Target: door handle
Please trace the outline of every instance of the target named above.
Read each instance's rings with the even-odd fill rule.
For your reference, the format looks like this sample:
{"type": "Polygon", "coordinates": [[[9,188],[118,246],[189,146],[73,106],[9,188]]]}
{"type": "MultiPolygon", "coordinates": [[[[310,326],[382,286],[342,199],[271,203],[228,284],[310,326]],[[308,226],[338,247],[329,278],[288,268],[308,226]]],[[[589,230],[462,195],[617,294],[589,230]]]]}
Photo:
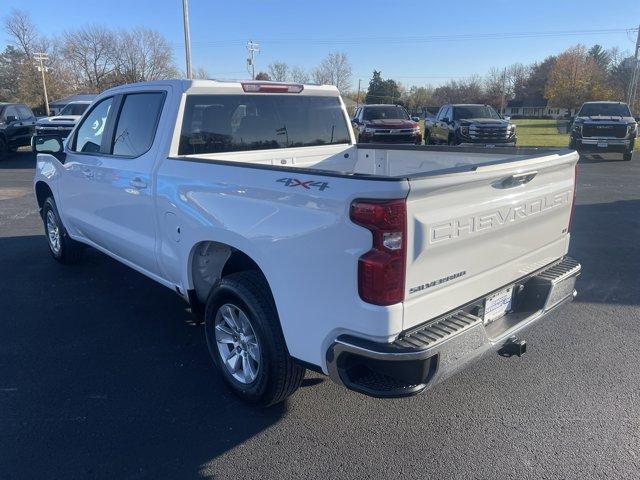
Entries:
{"type": "Polygon", "coordinates": [[[130,186],[137,189],[143,189],[147,187],[147,183],[138,177],[132,179],[129,183],[130,186]]]}

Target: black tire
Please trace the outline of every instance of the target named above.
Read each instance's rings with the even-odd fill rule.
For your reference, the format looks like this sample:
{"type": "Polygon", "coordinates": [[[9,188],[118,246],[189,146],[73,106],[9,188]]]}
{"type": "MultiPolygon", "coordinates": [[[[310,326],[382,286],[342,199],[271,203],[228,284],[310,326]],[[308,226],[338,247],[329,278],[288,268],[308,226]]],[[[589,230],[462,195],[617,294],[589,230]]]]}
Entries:
{"type": "Polygon", "coordinates": [[[70,238],[60,218],[55,201],[52,197],[48,197],[43,204],[42,213],[42,217],[47,241],[51,254],[55,260],[63,264],[73,264],[77,263],[81,260],[83,251],[83,245],[70,238]],[[52,233],[49,220],[57,229],[57,233],[52,233]],[[57,236],[58,239],[57,248],[53,238],[57,236]]]}
{"type": "Polygon", "coordinates": [[[633,153],[632,151],[630,152],[625,152],[623,155],[623,161],[631,161],[632,159],[633,153]]]}
{"type": "Polygon", "coordinates": [[[430,132],[427,130],[425,130],[424,133],[424,143],[425,145],[429,145],[430,143],[430,132]]]}
{"type": "Polygon", "coordinates": [[[205,313],[205,331],[208,348],[214,363],[225,382],[237,396],[251,403],[266,406],[282,402],[299,388],[305,376],[305,368],[295,362],[288,352],[281,329],[277,312],[267,282],[260,273],[253,271],[244,271],[225,276],[211,294],[207,302],[205,313]],[[226,365],[216,339],[216,318],[221,319],[222,311],[230,305],[243,312],[250,324],[259,348],[259,361],[255,379],[249,382],[238,380],[226,365]]]}
{"type": "Polygon", "coordinates": [[[8,146],[4,137],[2,136],[0,136],[0,159],[1,159],[7,155],[8,151],[8,146]]]}

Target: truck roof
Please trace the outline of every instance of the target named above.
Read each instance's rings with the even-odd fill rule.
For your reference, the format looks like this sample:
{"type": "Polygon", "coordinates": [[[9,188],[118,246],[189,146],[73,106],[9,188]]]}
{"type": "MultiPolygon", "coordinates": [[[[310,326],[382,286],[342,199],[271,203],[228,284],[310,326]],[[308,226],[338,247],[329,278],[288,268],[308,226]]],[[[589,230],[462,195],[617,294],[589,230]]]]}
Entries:
{"type": "MultiPolygon", "coordinates": [[[[146,82],[141,82],[123,85],[112,88],[102,93],[116,93],[120,91],[125,91],[131,88],[152,87],[161,87],[172,86],[178,91],[197,94],[213,94],[217,93],[228,94],[254,94],[245,92],[242,86],[243,84],[252,83],[270,85],[302,85],[298,83],[288,82],[258,81],[252,80],[206,80],[174,79],[172,80],[162,80],[146,82]]],[[[303,84],[303,90],[299,93],[290,93],[287,95],[307,95],[336,96],[340,95],[338,89],[332,85],[303,84]]]]}

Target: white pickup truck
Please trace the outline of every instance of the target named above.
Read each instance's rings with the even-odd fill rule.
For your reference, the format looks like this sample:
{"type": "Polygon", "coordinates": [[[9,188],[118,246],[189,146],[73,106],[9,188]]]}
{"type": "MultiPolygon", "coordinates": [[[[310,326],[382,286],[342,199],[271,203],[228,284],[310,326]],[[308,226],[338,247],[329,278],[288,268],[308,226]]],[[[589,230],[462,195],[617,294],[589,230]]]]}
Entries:
{"type": "Polygon", "coordinates": [[[84,244],[95,248],[168,287],[189,302],[194,313],[204,320],[207,343],[215,366],[234,391],[249,401],[265,405],[282,401],[300,386],[307,368],[322,372],[350,389],[373,396],[408,396],[422,391],[487,351],[501,349],[508,354],[522,354],[526,344],[514,335],[575,295],[574,284],[581,265],[567,257],[578,155],[571,150],[504,149],[356,144],[345,107],[335,87],[264,82],[231,82],[175,80],[123,86],[106,91],[97,98],[64,143],[54,135],[34,137],[33,145],[38,154],[34,188],[52,256],[63,264],[79,261],[84,244]]]}

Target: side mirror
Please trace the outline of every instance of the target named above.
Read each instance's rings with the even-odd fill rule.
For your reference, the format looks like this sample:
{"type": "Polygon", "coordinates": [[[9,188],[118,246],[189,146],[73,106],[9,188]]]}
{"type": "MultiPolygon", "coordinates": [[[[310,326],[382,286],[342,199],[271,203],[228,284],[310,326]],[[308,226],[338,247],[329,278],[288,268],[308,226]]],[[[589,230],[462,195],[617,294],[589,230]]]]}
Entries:
{"type": "Polygon", "coordinates": [[[413,120],[411,121],[418,122],[420,121],[420,118],[417,116],[415,116],[411,118],[413,120]]]}
{"type": "Polygon", "coordinates": [[[359,124],[360,123],[357,117],[355,117],[351,119],[352,123],[357,124],[359,124]]]}
{"type": "Polygon", "coordinates": [[[444,117],[442,120],[442,122],[449,124],[450,123],[450,119],[448,117],[444,117]]]}
{"type": "Polygon", "coordinates": [[[506,121],[510,121],[511,119],[511,117],[509,116],[503,116],[503,119],[506,121]]]}
{"type": "Polygon", "coordinates": [[[5,120],[7,124],[9,124],[17,121],[19,119],[16,116],[10,115],[8,116],[7,116],[5,120]]]}
{"type": "Polygon", "coordinates": [[[35,135],[32,139],[32,150],[37,153],[49,154],[55,156],[62,164],[66,156],[64,152],[64,147],[61,136],[56,135],[35,135]]]}

